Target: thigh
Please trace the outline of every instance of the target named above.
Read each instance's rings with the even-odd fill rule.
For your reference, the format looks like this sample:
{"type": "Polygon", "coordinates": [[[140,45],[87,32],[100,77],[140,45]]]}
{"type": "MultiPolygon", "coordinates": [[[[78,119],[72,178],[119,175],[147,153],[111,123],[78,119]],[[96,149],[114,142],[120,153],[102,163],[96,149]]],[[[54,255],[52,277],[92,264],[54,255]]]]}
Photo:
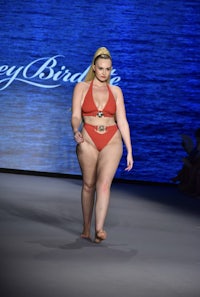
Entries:
{"type": "Polygon", "coordinates": [[[119,139],[109,143],[99,154],[97,170],[97,174],[98,180],[102,181],[103,180],[109,183],[111,183],[118,167],[120,160],[121,159],[123,150],[122,143],[121,139],[119,139]]]}
{"type": "Polygon", "coordinates": [[[77,144],[77,149],[76,151],[79,163],[81,169],[84,182],[86,182],[89,184],[94,184],[96,180],[96,172],[98,156],[99,153],[97,149],[89,143],[85,141],[84,142],[78,145],[77,144]]]}

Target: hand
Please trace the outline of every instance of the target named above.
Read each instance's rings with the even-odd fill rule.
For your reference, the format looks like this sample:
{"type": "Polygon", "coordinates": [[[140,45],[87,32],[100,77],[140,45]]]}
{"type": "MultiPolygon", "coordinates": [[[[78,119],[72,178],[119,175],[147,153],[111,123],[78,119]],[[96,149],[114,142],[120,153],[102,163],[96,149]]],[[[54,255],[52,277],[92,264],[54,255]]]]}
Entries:
{"type": "Polygon", "coordinates": [[[74,138],[75,140],[78,144],[84,142],[83,136],[82,135],[80,131],[76,131],[74,134],[74,138]]]}
{"type": "Polygon", "coordinates": [[[128,154],[127,157],[127,168],[126,166],[125,171],[129,171],[133,168],[134,162],[132,155],[133,154],[128,154]]]}

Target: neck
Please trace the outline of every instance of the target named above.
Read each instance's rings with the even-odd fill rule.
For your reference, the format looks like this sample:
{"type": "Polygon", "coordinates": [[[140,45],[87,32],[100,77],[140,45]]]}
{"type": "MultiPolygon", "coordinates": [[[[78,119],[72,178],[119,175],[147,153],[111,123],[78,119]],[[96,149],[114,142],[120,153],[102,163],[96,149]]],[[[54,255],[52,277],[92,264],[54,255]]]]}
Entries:
{"type": "Polygon", "coordinates": [[[107,86],[107,81],[101,81],[96,78],[96,79],[93,80],[93,85],[97,87],[103,87],[107,86]]]}

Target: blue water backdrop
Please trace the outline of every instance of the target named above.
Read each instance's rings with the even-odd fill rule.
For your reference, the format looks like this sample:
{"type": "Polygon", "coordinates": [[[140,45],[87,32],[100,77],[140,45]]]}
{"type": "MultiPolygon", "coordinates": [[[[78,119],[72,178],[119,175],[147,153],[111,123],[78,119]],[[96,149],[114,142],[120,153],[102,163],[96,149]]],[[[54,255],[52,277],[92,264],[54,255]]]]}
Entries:
{"type": "Polygon", "coordinates": [[[133,180],[171,183],[171,179],[181,167],[181,159],[185,154],[181,145],[181,134],[187,134],[193,137],[195,129],[200,126],[200,1],[196,0],[126,0],[110,1],[72,0],[48,1],[30,0],[24,1],[0,0],[0,7],[0,134],[0,167],[36,171],[73,174],[81,174],[75,152],[75,145],[70,125],[72,95],[75,84],[90,64],[94,53],[99,46],[107,46],[113,56],[113,78],[120,78],[118,84],[123,90],[128,119],[130,126],[135,162],[134,169],[128,173],[124,171],[126,164],[126,154],[125,150],[115,177],[133,180]],[[41,68],[47,60],[52,58],[47,67],[41,68]]]}

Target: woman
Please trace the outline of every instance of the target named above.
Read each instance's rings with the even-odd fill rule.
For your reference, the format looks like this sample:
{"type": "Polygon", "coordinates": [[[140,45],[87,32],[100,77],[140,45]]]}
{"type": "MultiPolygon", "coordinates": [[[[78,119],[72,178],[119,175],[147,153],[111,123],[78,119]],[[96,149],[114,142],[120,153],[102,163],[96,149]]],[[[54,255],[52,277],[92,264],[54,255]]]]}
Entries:
{"type": "Polygon", "coordinates": [[[82,200],[83,224],[83,231],[80,237],[91,240],[91,225],[94,203],[95,201],[95,238],[94,242],[98,243],[107,238],[106,232],[104,229],[104,223],[106,218],[109,202],[111,184],[120,161],[123,149],[122,138],[127,150],[127,166],[125,170],[130,171],[133,166],[133,160],[129,126],[127,121],[122,90],[117,86],[113,86],[109,84],[112,67],[112,59],[110,53],[105,47],[101,47],[96,51],[90,68],[84,82],[78,82],[74,89],[72,104],[72,116],[71,123],[74,134],[75,141],[77,142],[77,155],[82,173],[83,181],[81,198],[82,200]]]}

